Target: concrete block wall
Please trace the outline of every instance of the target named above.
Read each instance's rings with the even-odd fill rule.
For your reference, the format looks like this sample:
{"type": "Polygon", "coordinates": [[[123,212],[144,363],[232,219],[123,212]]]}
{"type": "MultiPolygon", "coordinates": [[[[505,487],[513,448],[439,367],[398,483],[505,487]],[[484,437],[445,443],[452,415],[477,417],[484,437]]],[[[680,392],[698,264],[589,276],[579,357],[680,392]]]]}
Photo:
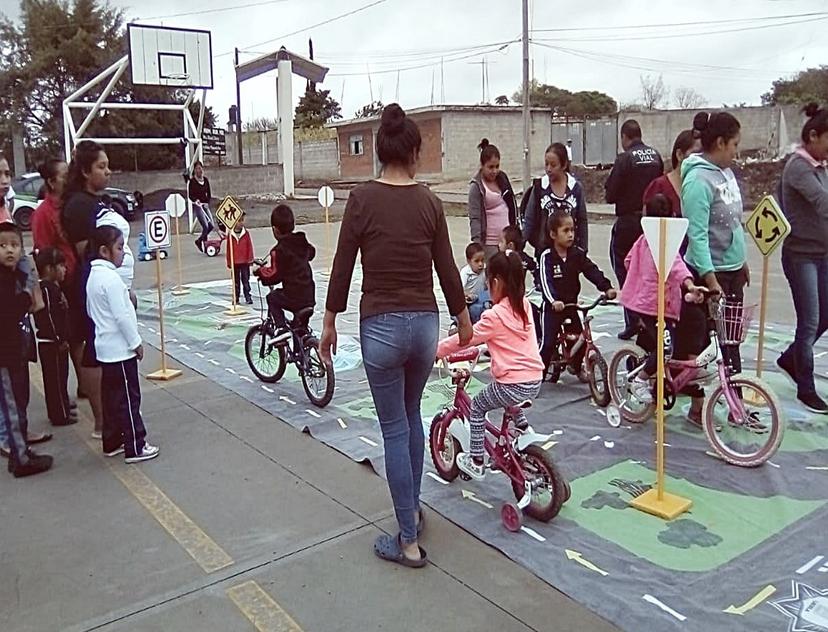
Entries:
{"type": "MultiPolygon", "coordinates": [[[[523,161],[523,135],[522,116],[520,111],[493,111],[483,114],[476,112],[444,112],[443,117],[443,179],[448,180],[471,178],[479,169],[479,154],[477,146],[483,137],[499,148],[501,155],[501,167],[514,182],[521,178],[523,161]]],[[[551,141],[552,131],[551,112],[533,109],[531,118],[530,155],[532,176],[538,176],[543,172],[544,152],[551,141]]]]}
{"type": "Polygon", "coordinates": [[[329,139],[327,140],[319,140],[299,141],[294,144],[294,168],[296,180],[305,180],[328,181],[340,179],[339,150],[337,139],[329,139]]]}
{"type": "MultiPolygon", "coordinates": [[[[236,195],[278,193],[284,191],[282,164],[272,164],[266,166],[216,167],[206,170],[206,174],[210,181],[213,196],[218,198],[228,195],[236,195]]],[[[138,190],[145,194],[164,189],[184,189],[184,183],[181,170],[167,171],[121,172],[112,174],[110,185],[131,191],[138,190]]]]}

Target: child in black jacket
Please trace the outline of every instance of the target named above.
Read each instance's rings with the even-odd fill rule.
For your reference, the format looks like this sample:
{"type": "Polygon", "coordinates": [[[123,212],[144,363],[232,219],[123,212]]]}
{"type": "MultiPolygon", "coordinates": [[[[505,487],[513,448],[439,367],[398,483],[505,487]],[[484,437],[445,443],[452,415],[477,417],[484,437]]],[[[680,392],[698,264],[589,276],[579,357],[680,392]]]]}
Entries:
{"type": "MultiPolygon", "coordinates": [[[[547,219],[547,232],[550,245],[540,256],[539,273],[543,295],[541,357],[547,370],[557,350],[557,340],[562,325],[567,320],[566,333],[575,337],[583,331],[578,309],[564,305],[577,303],[581,287],[580,278],[581,273],[600,291],[605,293],[610,300],[617,295],[611,283],[597,266],[580,247],[574,245],[575,231],[573,218],[566,212],[556,211],[547,219]]],[[[581,367],[585,345],[572,359],[570,371],[582,378],[581,367]]]]}
{"type": "Polygon", "coordinates": [[[45,308],[35,313],[35,324],[37,329],[38,353],[41,366],[48,416],[52,426],[70,425],[77,422],[77,410],[70,401],[68,391],[69,346],[68,339],[68,304],[59,284],[64,283],[66,272],[64,255],[57,248],[48,247],[39,251],[36,257],[36,262],[45,308]]]}

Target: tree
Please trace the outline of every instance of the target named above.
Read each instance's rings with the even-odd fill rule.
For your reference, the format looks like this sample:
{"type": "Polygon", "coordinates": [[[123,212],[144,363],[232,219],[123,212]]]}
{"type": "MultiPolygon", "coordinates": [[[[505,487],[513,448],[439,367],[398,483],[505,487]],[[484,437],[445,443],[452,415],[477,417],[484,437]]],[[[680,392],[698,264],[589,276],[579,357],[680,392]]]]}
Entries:
{"type": "Polygon", "coordinates": [[[507,95],[501,95],[497,97],[496,96],[495,103],[497,105],[508,105],[509,103],[509,99],[507,95]]]}
{"type": "Polygon", "coordinates": [[[249,132],[258,132],[276,130],[278,127],[278,120],[274,118],[260,117],[248,122],[244,123],[244,131],[249,132]]]}
{"type": "Polygon", "coordinates": [[[664,84],[662,75],[659,75],[657,79],[653,79],[650,75],[640,75],[642,105],[648,110],[653,110],[658,109],[666,105],[669,100],[670,89],[664,84]]]}
{"type": "Polygon", "coordinates": [[[295,122],[297,127],[321,127],[329,121],[342,118],[340,104],[331,97],[329,90],[308,89],[300,99],[295,111],[295,122]]]}
{"type": "Polygon", "coordinates": [[[779,79],[773,82],[771,91],[761,95],[762,105],[784,105],[788,104],[803,105],[811,102],[824,103],[828,102],[828,65],[823,65],[817,68],[810,68],[799,73],[793,79],[779,79]]]}
{"type": "Polygon", "coordinates": [[[705,97],[692,88],[688,87],[679,87],[674,90],[674,97],[676,105],[679,109],[694,109],[699,108],[705,105],[707,101],[705,97]]]}
{"type": "MultiPolygon", "coordinates": [[[[551,108],[557,116],[588,117],[596,117],[613,114],[617,111],[617,102],[607,94],[597,91],[582,91],[573,93],[568,90],[545,84],[540,84],[535,79],[530,84],[530,104],[534,106],[551,108]]],[[[512,100],[517,103],[522,104],[523,96],[521,89],[512,96],[512,100]]]]}
{"type": "Polygon", "coordinates": [[[383,110],[384,106],[381,100],[371,102],[370,104],[364,106],[355,113],[355,118],[367,118],[381,115],[383,110]]]}

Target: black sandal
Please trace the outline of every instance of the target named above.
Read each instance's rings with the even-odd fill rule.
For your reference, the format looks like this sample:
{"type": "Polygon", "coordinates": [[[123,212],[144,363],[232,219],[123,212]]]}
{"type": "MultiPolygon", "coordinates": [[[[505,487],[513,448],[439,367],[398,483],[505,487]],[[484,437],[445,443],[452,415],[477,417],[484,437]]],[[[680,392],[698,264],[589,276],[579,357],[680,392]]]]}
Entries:
{"type": "Polygon", "coordinates": [[[426,551],[421,547],[419,547],[421,558],[417,560],[407,557],[403,552],[399,534],[392,536],[386,534],[382,534],[375,539],[374,548],[375,555],[387,561],[393,562],[409,568],[422,568],[426,566],[428,561],[426,551]]]}

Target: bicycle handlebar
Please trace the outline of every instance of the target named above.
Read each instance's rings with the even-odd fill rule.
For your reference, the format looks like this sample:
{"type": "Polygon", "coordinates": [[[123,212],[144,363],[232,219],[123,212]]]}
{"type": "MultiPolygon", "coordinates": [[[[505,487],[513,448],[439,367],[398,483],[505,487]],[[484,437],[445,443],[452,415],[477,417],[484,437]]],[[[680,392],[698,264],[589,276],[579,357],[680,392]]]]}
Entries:
{"type": "Polygon", "coordinates": [[[564,304],[564,309],[571,308],[575,308],[582,312],[587,313],[599,306],[610,305],[618,305],[618,303],[609,299],[603,292],[590,304],[568,303],[564,304]]]}

